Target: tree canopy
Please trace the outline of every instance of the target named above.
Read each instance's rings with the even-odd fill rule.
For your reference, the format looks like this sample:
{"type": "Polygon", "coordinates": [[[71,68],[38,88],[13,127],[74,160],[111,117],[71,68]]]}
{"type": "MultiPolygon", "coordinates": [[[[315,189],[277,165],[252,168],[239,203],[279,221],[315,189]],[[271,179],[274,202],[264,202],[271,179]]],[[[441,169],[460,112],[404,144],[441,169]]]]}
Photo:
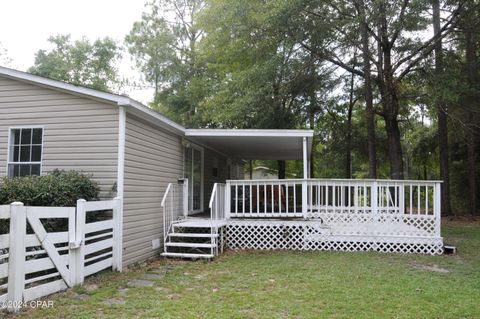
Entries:
{"type": "Polygon", "coordinates": [[[82,85],[91,88],[103,91],[111,91],[120,84],[117,64],[121,56],[121,50],[118,44],[110,38],[98,39],[91,43],[88,39],[84,38],[72,42],[70,35],[57,35],[49,38],[48,40],[53,47],[51,50],[40,49],[35,55],[35,63],[28,71],[33,74],[67,82],[77,85],[82,85]]]}
{"type": "MultiPolygon", "coordinates": [[[[323,177],[417,179],[442,179],[442,209],[445,214],[461,211],[478,213],[478,200],[480,128],[480,1],[476,0],[326,0],[259,1],[255,0],[152,0],[146,4],[144,13],[125,37],[125,45],[144,81],[155,89],[151,107],[189,127],[232,128],[307,128],[316,130],[310,170],[312,176],[323,177]]],[[[115,62],[120,56],[120,47],[108,38],[91,43],[85,39],[72,42],[69,36],[50,37],[54,49],[37,51],[33,73],[108,91],[119,81],[115,62]]],[[[278,170],[280,177],[301,172],[299,162],[279,162],[258,163],[278,170]]]]}

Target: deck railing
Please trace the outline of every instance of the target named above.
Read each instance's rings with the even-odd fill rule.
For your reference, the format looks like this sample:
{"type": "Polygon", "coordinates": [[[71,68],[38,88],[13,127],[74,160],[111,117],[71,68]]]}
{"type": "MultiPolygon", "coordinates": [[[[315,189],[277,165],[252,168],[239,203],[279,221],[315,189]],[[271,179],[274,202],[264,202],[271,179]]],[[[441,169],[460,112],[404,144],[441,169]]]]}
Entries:
{"type": "MultiPolygon", "coordinates": [[[[386,232],[379,225],[393,225],[397,222],[410,227],[396,228],[403,229],[398,235],[427,236],[440,236],[440,181],[379,180],[308,179],[296,179],[294,180],[233,180],[227,181],[225,211],[227,218],[286,218],[301,217],[305,219],[320,219],[326,224],[344,225],[361,224],[368,228],[369,234],[386,232]]],[[[356,235],[361,227],[355,228],[356,235]]]]}

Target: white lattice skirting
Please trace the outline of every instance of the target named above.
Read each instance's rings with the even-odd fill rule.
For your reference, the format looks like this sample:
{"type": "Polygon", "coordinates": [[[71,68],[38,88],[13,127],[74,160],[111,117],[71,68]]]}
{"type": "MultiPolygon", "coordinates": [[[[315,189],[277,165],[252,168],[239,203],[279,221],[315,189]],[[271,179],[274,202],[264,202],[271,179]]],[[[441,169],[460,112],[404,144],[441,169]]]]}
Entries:
{"type": "Polygon", "coordinates": [[[412,225],[401,223],[389,224],[381,223],[381,229],[394,229],[399,231],[392,235],[387,235],[383,232],[375,232],[379,225],[371,224],[344,224],[333,226],[324,225],[321,221],[290,221],[268,220],[229,220],[227,225],[226,238],[227,248],[236,249],[285,250],[326,250],[349,251],[374,251],[385,252],[418,253],[434,255],[443,253],[443,241],[441,237],[425,236],[413,236],[399,235],[412,233],[412,225]]]}

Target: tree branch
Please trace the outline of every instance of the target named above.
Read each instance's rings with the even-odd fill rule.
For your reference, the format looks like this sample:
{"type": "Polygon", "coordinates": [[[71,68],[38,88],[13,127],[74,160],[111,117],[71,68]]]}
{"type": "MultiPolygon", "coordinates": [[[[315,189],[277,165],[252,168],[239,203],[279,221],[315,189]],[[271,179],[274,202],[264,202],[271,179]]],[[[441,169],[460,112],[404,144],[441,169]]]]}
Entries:
{"type": "Polygon", "coordinates": [[[312,53],[319,59],[328,61],[335,65],[336,65],[342,68],[347,71],[355,74],[359,76],[364,77],[364,73],[363,72],[348,65],[326,54],[323,54],[315,50],[308,45],[303,42],[300,42],[300,45],[307,50],[312,53]]]}
{"type": "Polygon", "coordinates": [[[402,5],[398,20],[399,24],[393,34],[389,44],[390,47],[393,47],[393,45],[397,39],[402,29],[402,21],[404,17],[406,10],[407,7],[409,3],[409,0],[404,0],[403,4],[402,5]]]}
{"type": "Polygon", "coordinates": [[[397,71],[406,61],[413,61],[404,69],[398,77],[398,80],[401,80],[405,75],[409,73],[414,66],[423,58],[429,54],[433,51],[436,43],[444,38],[449,32],[446,32],[447,30],[452,31],[448,28],[454,21],[458,15],[460,9],[463,5],[463,1],[452,14],[451,16],[441,29],[431,38],[422,45],[415,50],[410,54],[396,62],[392,69],[393,72],[397,71]],[[419,56],[413,60],[412,59],[419,54],[419,56]]]}

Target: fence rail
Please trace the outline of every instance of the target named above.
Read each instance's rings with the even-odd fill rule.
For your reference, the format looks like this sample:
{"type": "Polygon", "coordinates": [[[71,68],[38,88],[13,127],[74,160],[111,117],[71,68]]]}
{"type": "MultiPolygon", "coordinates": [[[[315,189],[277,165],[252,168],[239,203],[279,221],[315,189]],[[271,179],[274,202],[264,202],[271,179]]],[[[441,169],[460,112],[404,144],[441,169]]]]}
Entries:
{"type": "Polygon", "coordinates": [[[110,267],[121,272],[122,262],[121,249],[122,237],[121,217],[122,201],[119,197],[113,200],[90,202],[79,200],[76,207],[30,207],[18,202],[7,205],[0,206],[0,221],[2,225],[0,240],[0,302],[7,305],[9,311],[15,312],[19,310],[23,302],[27,302],[62,290],[83,283],[85,277],[110,267]],[[90,222],[90,215],[100,211],[112,211],[103,221],[90,222]],[[63,229],[54,229],[48,224],[54,222],[59,227],[64,224],[63,229]]]}
{"type": "Polygon", "coordinates": [[[228,218],[285,218],[300,217],[306,219],[320,219],[324,224],[332,226],[338,234],[351,235],[378,235],[405,236],[440,236],[440,181],[380,180],[313,179],[312,179],[295,179],[291,180],[227,180],[225,214],[228,218]]]}

